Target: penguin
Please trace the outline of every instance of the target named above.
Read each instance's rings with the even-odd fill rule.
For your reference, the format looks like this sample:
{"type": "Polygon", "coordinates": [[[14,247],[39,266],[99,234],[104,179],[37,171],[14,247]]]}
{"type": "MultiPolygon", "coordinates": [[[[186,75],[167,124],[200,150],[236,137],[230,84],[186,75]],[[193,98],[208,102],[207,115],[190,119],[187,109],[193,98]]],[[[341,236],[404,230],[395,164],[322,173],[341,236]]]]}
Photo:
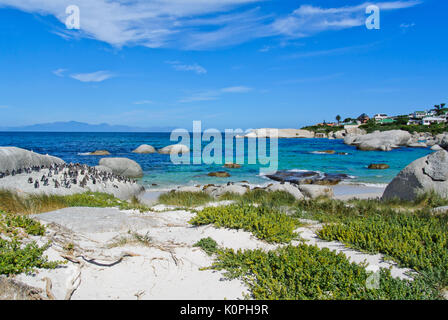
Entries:
{"type": "Polygon", "coordinates": [[[31,177],[28,178],[28,183],[31,184],[33,183],[33,178],[31,177]]]}
{"type": "Polygon", "coordinates": [[[39,188],[39,183],[37,179],[34,184],[34,188],[37,189],[39,188]]]}

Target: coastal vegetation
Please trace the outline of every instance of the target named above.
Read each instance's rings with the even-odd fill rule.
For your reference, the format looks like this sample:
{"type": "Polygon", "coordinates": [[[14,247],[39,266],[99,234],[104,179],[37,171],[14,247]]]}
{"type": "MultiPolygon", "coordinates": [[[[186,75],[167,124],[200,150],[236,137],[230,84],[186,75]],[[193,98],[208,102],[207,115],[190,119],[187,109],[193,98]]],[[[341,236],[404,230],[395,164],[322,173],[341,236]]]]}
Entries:
{"type": "Polygon", "coordinates": [[[428,125],[416,125],[412,124],[407,126],[407,118],[405,122],[401,122],[399,121],[391,123],[383,124],[375,122],[375,120],[370,120],[365,124],[361,125],[359,128],[367,131],[367,133],[371,133],[375,131],[379,131],[400,130],[407,131],[411,133],[415,132],[420,133],[430,133],[434,135],[440,134],[448,131],[448,127],[447,123],[434,124],[428,125]]]}
{"type": "Polygon", "coordinates": [[[241,278],[248,286],[251,293],[245,297],[262,300],[302,300],[317,299],[321,300],[338,299],[350,299],[401,300],[438,299],[438,292],[419,277],[411,281],[393,278],[388,269],[381,269],[376,279],[373,272],[366,271],[365,266],[350,262],[343,253],[336,253],[326,248],[322,249],[304,244],[296,246],[289,245],[272,251],[254,250],[247,250],[219,249],[215,261],[210,269],[226,271],[225,275],[230,279],[241,278]],[[377,285],[368,286],[369,282],[377,285]],[[379,280],[375,284],[375,279],[379,280]]]}
{"type": "MultiPolygon", "coordinates": [[[[412,269],[413,282],[392,278],[389,270],[380,270],[380,286],[375,289],[366,289],[365,280],[371,276],[364,267],[350,263],[345,256],[307,245],[289,246],[268,252],[257,250],[237,251],[219,248],[212,268],[218,270],[226,270],[228,278],[239,278],[247,283],[251,292],[250,298],[261,299],[437,299],[448,287],[448,217],[446,213],[436,214],[430,209],[448,204],[448,200],[433,193],[422,194],[417,200],[410,202],[395,200],[386,201],[374,200],[354,200],[346,202],[324,198],[280,203],[297,212],[293,216],[287,215],[273,206],[266,206],[267,195],[259,189],[245,197],[226,193],[222,198],[236,200],[236,204],[224,207],[206,208],[189,222],[195,225],[213,224],[217,227],[243,229],[251,232],[260,239],[275,243],[288,243],[299,236],[293,232],[303,219],[310,219],[322,222],[323,226],[317,233],[321,239],[329,241],[339,241],[355,249],[370,253],[380,253],[400,266],[412,269]]],[[[204,241],[203,246],[211,240],[204,241]]]]}
{"type": "Polygon", "coordinates": [[[348,203],[333,200],[303,201],[298,204],[297,217],[314,219],[325,223],[318,233],[320,238],[330,241],[336,240],[344,243],[350,247],[371,253],[381,253],[398,263],[402,267],[407,267],[417,271],[424,281],[433,287],[442,290],[448,288],[448,217],[447,213],[435,214],[430,209],[446,203],[448,201],[431,194],[421,196],[416,202],[406,203],[395,201],[383,203],[372,200],[359,200],[348,203]]]}
{"type": "Polygon", "coordinates": [[[262,205],[257,206],[246,204],[234,204],[234,205],[215,207],[208,207],[198,212],[196,216],[191,219],[190,223],[196,226],[212,224],[219,228],[222,227],[234,229],[242,229],[253,233],[257,238],[273,243],[287,243],[299,236],[293,231],[299,226],[299,222],[295,219],[285,214],[262,205]]]}
{"type": "Polygon", "coordinates": [[[30,272],[37,268],[55,269],[62,262],[49,262],[46,256],[44,256],[44,251],[47,250],[50,244],[48,243],[40,247],[35,241],[29,241],[29,236],[43,236],[46,228],[39,223],[27,217],[8,213],[0,211],[0,275],[8,275],[17,274],[25,272],[30,272]]]}

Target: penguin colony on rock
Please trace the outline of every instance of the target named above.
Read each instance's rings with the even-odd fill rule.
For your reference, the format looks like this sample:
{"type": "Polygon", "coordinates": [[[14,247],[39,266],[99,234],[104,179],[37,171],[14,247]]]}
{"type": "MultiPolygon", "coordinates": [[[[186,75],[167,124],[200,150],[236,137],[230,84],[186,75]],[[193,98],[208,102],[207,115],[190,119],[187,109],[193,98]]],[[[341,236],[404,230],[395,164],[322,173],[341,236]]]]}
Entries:
{"type": "MultiPolygon", "coordinates": [[[[55,164],[48,167],[44,166],[34,166],[10,171],[0,172],[0,179],[9,176],[13,176],[21,174],[30,174],[33,172],[39,172],[44,169],[50,169],[47,175],[43,174],[41,178],[35,180],[31,177],[28,178],[28,184],[34,184],[34,188],[39,189],[41,184],[44,186],[52,186],[55,188],[65,187],[64,188],[70,189],[72,185],[78,185],[83,188],[87,187],[87,182],[91,181],[93,185],[102,183],[105,188],[108,181],[112,183],[115,181],[123,183],[135,184],[137,180],[132,180],[129,178],[98,170],[95,168],[77,163],[75,164],[71,163],[61,165],[55,164]],[[57,177],[62,174],[59,178],[57,177]]],[[[117,184],[113,184],[113,187],[118,188],[117,184]]]]}

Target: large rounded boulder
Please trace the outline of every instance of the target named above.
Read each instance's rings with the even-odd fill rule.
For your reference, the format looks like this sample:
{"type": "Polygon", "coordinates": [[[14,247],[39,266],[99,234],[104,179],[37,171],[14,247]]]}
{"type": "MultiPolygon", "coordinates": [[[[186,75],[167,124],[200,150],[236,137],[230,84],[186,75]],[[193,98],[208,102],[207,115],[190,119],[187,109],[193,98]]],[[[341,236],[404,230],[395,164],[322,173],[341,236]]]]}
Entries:
{"type": "Polygon", "coordinates": [[[396,198],[401,200],[412,201],[416,199],[421,194],[429,192],[434,192],[444,198],[448,198],[448,151],[442,150],[416,160],[410,164],[397,175],[387,187],[382,198],[384,200],[388,200],[396,198]]]}
{"type": "Polygon", "coordinates": [[[143,171],[140,165],[136,162],[130,159],[126,158],[104,158],[100,160],[99,165],[110,168],[114,174],[121,176],[133,178],[139,178],[143,176],[143,171]]]}
{"type": "Polygon", "coordinates": [[[34,166],[44,167],[48,167],[55,164],[64,164],[63,160],[59,158],[47,155],[42,155],[34,152],[19,148],[15,147],[0,147],[0,172],[3,172],[15,170],[22,169],[34,166]]]}
{"type": "Polygon", "coordinates": [[[157,151],[161,154],[180,154],[189,153],[190,151],[190,150],[187,146],[180,144],[176,144],[174,145],[170,145],[163,148],[157,151]]]}
{"type": "Polygon", "coordinates": [[[360,150],[365,151],[390,151],[401,146],[407,146],[412,137],[410,133],[406,131],[400,130],[390,130],[381,132],[377,131],[369,134],[363,135],[349,135],[344,139],[344,143],[355,146],[360,150]]]}
{"type": "Polygon", "coordinates": [[[157,152],[155,148],[153,146],[145,144],[141,145],[139,147],[132,151],[133,153],[144,154],[150,154],[155,153],[157,152]]]}

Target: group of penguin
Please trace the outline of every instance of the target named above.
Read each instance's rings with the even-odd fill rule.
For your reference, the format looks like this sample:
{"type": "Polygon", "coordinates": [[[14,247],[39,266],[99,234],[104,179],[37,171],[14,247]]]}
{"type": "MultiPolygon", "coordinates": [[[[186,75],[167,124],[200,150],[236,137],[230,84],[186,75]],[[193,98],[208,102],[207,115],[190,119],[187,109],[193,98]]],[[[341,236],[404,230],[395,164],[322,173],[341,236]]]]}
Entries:
{"type": "MultiPolygon", "coordinates": [[[[53,164],[48,167],[44,166],[33,166],[10,171],[0,172],[0,179],[9,176],[13,176],[21,174],[30,174],[33,172],[39,172],[44,169],[49,169],[47,175],[43,174],[40,179],[34,179],[31,177],[28,178],[28,184],[34,184],[35,189],[40,188],[41,184],[44,186],[50,186],[50,177],[52,185],[56,188],[64,187],[65,188],[70,189],[72,185],[78,185],[83,188],[85,188],[89,181],[93,184],[102,183],[105,188],[108,181],[112,183],[116,181],[126,184],[127,183],[134,184],[137,182],[126,177],[116,175],[112,173],[98,170],[96,168],[77,163],[75,164],[71,163],[69,164],[53,164]],[[57,179],[59,174],[62,174],[59,180],[57,179]]],[[[118,188],[117,184],[113,184],[113,187],[118,188]]]]}

